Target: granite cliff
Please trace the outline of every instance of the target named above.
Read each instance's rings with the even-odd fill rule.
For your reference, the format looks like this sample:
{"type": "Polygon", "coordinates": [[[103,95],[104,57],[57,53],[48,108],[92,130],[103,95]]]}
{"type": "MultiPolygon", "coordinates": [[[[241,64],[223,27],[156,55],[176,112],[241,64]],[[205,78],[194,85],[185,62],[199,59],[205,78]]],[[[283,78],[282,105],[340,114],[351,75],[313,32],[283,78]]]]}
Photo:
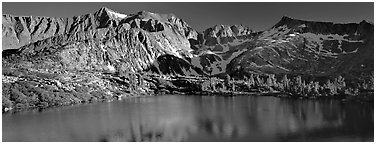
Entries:
{"type": "Polygon", "coordinates": [[[133,71],[133,72],[146,70],[159,56],[170,54],[179,57],[189,54],[190,49],[189,39],[197,39],[197,33],[182,20],[171,14],[158,14],[142,11],[136,14],[128,15],[118,13],[106,8],[102,8],[97,12],[71,18],[26,17],[20,17],[7,15],[3,15],[3,55],[6,57],[10,55],[17,57],[16,60],[31,61],[33,65],[43,66],[49,68],[87,70],[133,71]]]}

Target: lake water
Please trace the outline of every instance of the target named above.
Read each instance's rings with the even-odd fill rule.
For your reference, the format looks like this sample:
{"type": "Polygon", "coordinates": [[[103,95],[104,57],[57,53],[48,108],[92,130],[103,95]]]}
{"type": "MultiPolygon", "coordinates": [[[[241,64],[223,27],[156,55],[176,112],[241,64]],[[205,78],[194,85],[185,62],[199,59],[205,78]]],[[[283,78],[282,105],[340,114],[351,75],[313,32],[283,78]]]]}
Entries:
{"type": "Polygon", "coordinates": [[[343,103],[333,100],[300,100],[282,99],[274,97],[244,96],[231,97],[167,95],[165,96],[158,96],[131,98],[120,101],[79,105],[49,109],[42,111],[30,111],[2,114],[2,141],[131,141],[250,141],[374,141],[373,104],[343,103]]]}

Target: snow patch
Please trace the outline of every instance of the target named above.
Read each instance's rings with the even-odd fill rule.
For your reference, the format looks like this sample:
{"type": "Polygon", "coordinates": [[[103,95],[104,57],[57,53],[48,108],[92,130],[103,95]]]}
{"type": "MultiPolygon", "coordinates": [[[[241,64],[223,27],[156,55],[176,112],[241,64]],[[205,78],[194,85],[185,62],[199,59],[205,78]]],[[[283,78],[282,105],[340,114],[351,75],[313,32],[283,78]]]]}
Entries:
{"type": "Polygon", "coordinates": [[[339,40],[341,41],[337,41],[339,42],[338,46],[338,50],[339,48],[342,52],[343,49],[342,48],[342,40],[339,40]]]}
{"type": "Polygon", "coordinates": [[[108,12],[110,16],[114,18],[118,18],[123,19],[127,17],[127,15],[119,13],[109,10],[108,12]]]}
{"type": "Polygon", "coordinates": [[[363,42],[363,40],[353,40],[345,39],[346,35],[331,34],[329,35],[318,34],[308,33],[305,33],[301,34],[301,35],[317,43],[321,43],[324,40],[336,40],[340,41],[355,42],[363,42]]]}
{"type": "Polygon", "coordinates": [[[351,42],[363,42],[363,40],[353,40],[345,39],[346,36],[348,36],[348,35],[344,35],[332,34],[328,35],[318,34],[309,33],[305,33],[300,35],[304,36],[303,37],[307,38],[310,42],[319,46],[320,53],[324,52],[323,55],[326,56],[330,56],[337,55],[339,54],[329,52],[329,51],[323,49],[323,41],[328,40],[337,40],[339,43],[338,47],[341,51],[342,49],[342,41],[351,42]]]}
{"type": "Polygon", "coordinates": [[[349,52],[343,52],[343,54],[345,54],[356,53],[358,50],[358,48],[353,51],[349,52]]]}
{"type": "Polygon", "coordinates": [[[185,76],[199,76],[199,75],[196,71],[191,68],[190,67],[187,71],[185,68],[182,68],[182,70],[185,76]]]}
{"type": "Polygon", "coordinates": [[[232,40],[234,41],[232,42],[227,43],[232,46],[240,45],[241,44],[245,42],[245,41],[249,41],[248,40],[244,40],[234,39],[236,40],[232,40]]]}
{"type": "Polygon", "coordinates": [[[216,54],[214,53],[213,52],[209,50],[204,52],[207,54],[216,54]]]}
{"type": "Polygon", "coordinates": [[[308,27],[304,24],[301,25],[297,27],[302,28],[308,27]]]}
{"type": "Polygon", "coordinates": [[[277,28],[272,28],[272,29],[268,31],[264,31],[261,35],[262,36],[258,39],[264,39],[270,37],[274,37],[286,35],[288,32],[289,34],[290,29],[285,25],[277,28]]]}
{"type": "Polygon", "coordinates": [[[277,43],[279,44],[281,43],[290,42],[285,40],[279,39],[277,43]]]}
{"type": "Polygon", "coordinates": [[[160,63],[156,62],[153,64],[156,69],[157,69],[158,73],[162,73],[161,72],[159,68],[159,64],[160,63]]]}
{"type": "Polygon", "coordinates": [[[217,74],[223,72],[221,71],[225,71],[221,68],[220,63],[221,62],[215,62],[210,65],[212,71],[211,74],[217,74]]]}
{"type": "Polygon", "coordinates": [[[115,67],[110,64],[108,64],[107,67],[109,71],[115,71],[116,70],[115,67]]]}
{"type": "Polygon", "coordinates": [[[213,69],[212,74],[217,74],[221,73],[225,71],[227,66],[231,61],[233,59],[237,57],[244,52],[248,50],[247,49],[243,49],[243,50],[235,52],[227,59],[226,60],[222,58],[222,61],[218,61],[211,64],[212,69],[212,71],[213,69]]]}
{"type": "Polygon", "coordinates": [[[256,63],[252,62],[249,64],[253,67],[259,68],[268,67],[273,67],[273,66],[269,64],[265,65],[257,65],[256,63]]]}
{"type": "Polygon", "coordinates": [[[192,65],[201,69],[203,69],[202,65],[200,63],[200,57],[194,57],[192,58],[191,59],[191,63],[192,65]]]}
{"type": "Polygon", "coordinates": [[[105,52],[107,51],[106,48],[105,50],[103,45],[100,45],[101,50],[105,52]]]}
{"type": "MultiPolygon", "coordinates": [[[[165,39],[165,42],[168,43],[168,48],[167,46],[168,50],[167,48],[169,54],[173,55],[182,59],[183,59],[179,52],[170,45],[169,41],[165,39]]],[[[158,40],[157,43],[161,48],[165,48],[166,50],[166,47],[162,45],[158,40]]]]}
{"type": "Polygon", "coordinates": [[[223,49],[222,52],[225,52],[229,51],[229,45],[222,45],[223,49]]]}

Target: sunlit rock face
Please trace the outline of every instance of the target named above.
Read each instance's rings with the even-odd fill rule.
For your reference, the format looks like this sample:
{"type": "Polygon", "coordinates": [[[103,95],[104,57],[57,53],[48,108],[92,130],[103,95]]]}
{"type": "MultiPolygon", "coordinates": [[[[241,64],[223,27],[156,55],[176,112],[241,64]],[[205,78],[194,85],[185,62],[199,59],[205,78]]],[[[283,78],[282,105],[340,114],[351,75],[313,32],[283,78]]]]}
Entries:
{"type": "Polygon", "coordinates": [[[121,14],[107,8],[102,8],[98,11],[90,14],[68,18],[28,17],[23,17],[3,15],[3,49],[18,49],[17,53],[23,57],[23,60],[32,60],[36,63],[40,63],[47,66],[71,69],[99,70],[106,69],[109,65],[114,69],[120,71],[141,71],[147,69],[160,55],[170,54],[179,57],[183,54],[191,51],[188,39],[197,39],[197,33],[182,20],[171,14],[157,14],[143,11],[136,14],[129,15],[121,14]]]}
{"type": "Polygon", "coordinates": [[[231,26],[227,25],[216,25],[212,27],[207,29],[203,32],[204,41],[205,45],[212,46],[216,45],[217,44],[226,44],[230,42],[232,42],[237,39],[244,39],[251,34],[252,34],[253,31],[249,28],[241,25],[235,25],[231,26]]]}
{"type": "Polygon", "coordinates": [[[11,62],[23,60],[30,61],[35,65],[45,68],[51,68],[85,70],[136,71],[149,71],[161,74],[186,75],[192,76],[205,75],[222,75],[227,74],[240,77],[253,73],[296,74],[318,76],[345,75],[354,77],[363,73],[373,73],[373,24],[363,21],[359,23],[337,24],[329,22],[317,22],[300,20],[284,17],[272,27],[264,31],[256,32],[243,25],[216,25],[198,33],[185,22],[172,14],[159,14],[143,11],[133,14],[122,14],[106,8],[102,8],[94,13],[68,18],[52,18],[44,17],[3,15],[3,55],[6,61],[11,62]],[[18,55],[10,57],[11,53],[18,55]]]}

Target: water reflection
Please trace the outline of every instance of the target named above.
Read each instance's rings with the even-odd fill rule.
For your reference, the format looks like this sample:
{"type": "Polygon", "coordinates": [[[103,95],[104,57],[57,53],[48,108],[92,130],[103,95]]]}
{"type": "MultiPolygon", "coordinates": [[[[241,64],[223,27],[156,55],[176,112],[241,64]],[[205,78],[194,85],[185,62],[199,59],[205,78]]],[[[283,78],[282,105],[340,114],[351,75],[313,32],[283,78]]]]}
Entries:
{"type": "Polygon", "coordinates": [[[118,102],[92,104],[62,109],[53,109],[42,112],[14,114],[3,114],[3,141],[373,141],[373,106],[357,104],[342,104],[336,101],[290,100],[271,97],[242,96],[236,97],[184,96],[160,96],[154,97],[133,98],[118,102]]]}

